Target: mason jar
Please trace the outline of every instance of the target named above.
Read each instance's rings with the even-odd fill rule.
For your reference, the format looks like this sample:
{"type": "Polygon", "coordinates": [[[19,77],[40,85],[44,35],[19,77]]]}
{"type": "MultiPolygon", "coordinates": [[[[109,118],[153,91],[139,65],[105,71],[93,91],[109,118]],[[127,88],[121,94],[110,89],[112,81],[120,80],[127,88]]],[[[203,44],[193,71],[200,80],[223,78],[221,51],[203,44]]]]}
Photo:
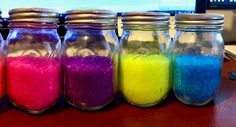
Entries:
{"type": "Polygon", "coordinates": [[[6,71],[6,88],[7,95],[12,103],[17,107],[32,114],[36,114],[40,113],[44,111],[53,105],[56,104],[61,94],[62,89],[61,80],[61,67],[60,56],[61,42],[59,36],[57,32],[58,25],[57,24],[58,20],[57,18],[58,14],[55,10],[40,8],[17,8],[9,11],[10,32],[7,38],[6,45],[7,52],[6,71]]]}
{"type": "Polygon", "coordinates": [[[176,33],[174,39],[175,46],[174,50],[174,81],[173,90],[178,100],[185,104],[189,105],[200,106],[204,105],[210,102],[213,98],[221,82],[221,76],[223,60],[224,50],[224,41],[222,37],[221,32],[223,29],[224,19],[224,15],[210,14],[179,14],[175,16],[176,24],[175,22],[177,32],[176,33]]]}
{"type": "MultiPolygon", "coordinates": [[[[0,99],[1,101],[4,95],[5,90],[4,86],[4,82],[5,78],[4,79],[5,75],[4,77],[5,73],[5,68],[4,70],[5,62],[4,45],[4,41],[2,36],[0,32],[0,99]]],[[[2,20],[1,13],[2,13],[0,10],[0,28],[2,27],[1,22],[2,24],[2,20]]]]}
{"type": "Polygon", "coordinates": [[[119,57],[120,61],[119,75],[120,83],[120,90],[123,96],[127,102],[131,104],[142,108],[149,107],[153,106],[159,103],[166,98],[168,94],[171,87],[170,85],[171,81],[171,45],[172,47],[171,40],[169,34],[169,25],[170,13],[144,12],[129,12],[122,15],[123,31],[120,42],[121,48],[119,57]]]}
{"type": "Polygon", "coordinates": [[[65,89],[64,93],[66,98],[71,105],[82,110],[88,110],[92,111],[101,109],[112,101],[116,95],[117,87],[116,73],[117,65],[115,60],[116,56],[116,52],[118,49],[118,39],[115,31],[116,29],[116,15],[110,11],[106,10],[72,10],[66,12],[66,24],[67,32],[63,44],[63,59],[64,77],[65,83],[64,85],[65,89]]]}

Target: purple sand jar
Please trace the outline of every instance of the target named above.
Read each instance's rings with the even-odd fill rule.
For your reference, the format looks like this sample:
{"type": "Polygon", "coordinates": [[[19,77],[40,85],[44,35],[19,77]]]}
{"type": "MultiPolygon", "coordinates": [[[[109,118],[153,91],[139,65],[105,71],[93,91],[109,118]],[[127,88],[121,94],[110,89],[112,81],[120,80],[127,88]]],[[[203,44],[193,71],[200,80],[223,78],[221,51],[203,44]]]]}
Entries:
{"type": "Polygon", "coordinates": [[[104,10],[72,10],[66,12],[66,24],[67,32],[63,44],[63,57],[64,81],[64,85],[65,89],[64,93],[67,100],[71,105],[79,109],[84,110],[90,110],[88,111],[98,110],[109,104],[115,97],[117,89],[117,65],[115,61],[115,55],[117,58],[118,43],[118,39],[115,31],[116,27],[115,23],[116,21],[116,15],[110,11],[104,10]]]}
{"type": "Polygon", "coordinates": [[[73,57],[65,59],[64,65],[65,77],[66,86],[65,91],[66,96],[69,102],[73,105],[81,107],[82,109],[88,107],[95,108],[100,108],[100,106],[103,106],[110,102],[113,98],[115,94],[114,79],[113,65],[113,61],[109,58],[107,57],[93,56],[90,56],[86,57],[73,57]]]}

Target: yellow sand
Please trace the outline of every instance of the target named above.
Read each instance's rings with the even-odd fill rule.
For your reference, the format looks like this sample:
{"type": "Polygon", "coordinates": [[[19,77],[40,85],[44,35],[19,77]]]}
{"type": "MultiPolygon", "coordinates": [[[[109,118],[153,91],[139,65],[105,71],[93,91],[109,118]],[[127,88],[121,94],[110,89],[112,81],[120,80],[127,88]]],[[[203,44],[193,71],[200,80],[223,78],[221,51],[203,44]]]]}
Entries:
{"type": "Polygon", "coordinates": [[[120,73],[121,83],[120,89],[123,94],[128,102],[134,105],[145,107],[151,106],[156,104],[163,100],[167,95],[169,91],[170,87],[169,74],[170,69],[169,66],[170,62],[169,62],[168,58],[162,55],[145,55],[127,54],[121,56],[121,68],[120,73]]]}

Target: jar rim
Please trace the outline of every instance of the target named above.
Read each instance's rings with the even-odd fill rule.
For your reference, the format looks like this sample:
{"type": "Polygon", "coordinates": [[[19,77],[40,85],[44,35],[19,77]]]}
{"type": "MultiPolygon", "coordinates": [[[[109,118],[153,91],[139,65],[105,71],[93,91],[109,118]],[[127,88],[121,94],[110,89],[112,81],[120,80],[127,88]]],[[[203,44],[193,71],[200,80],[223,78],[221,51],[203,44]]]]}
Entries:
{"type": "Polygon", "coordinates": [[[169,30],[170,26],[169,28],[169,25],[126,25],[122,27],[124,30],[134,30],[149,31],[164,31],[169,30]]]}
{"type": "Polygon", "coordinates": [[[32,22],[26,22],[28,23],[22,22],[13,22],[15,23],[11,23],[7,26],[10,28],[22,28],[37,29],[56,29],[60,26],[56,23],[46,23],[32,22]]]}
{"type": "Polygon", "coordinates": [[[116,29],[116,27],[117,19],[116,14],[109,10],[71,10],[66,12],[65,21],[66,19],[65,23],[67,24],[66,27],[68,29],[116,29]]]}
{"type": "Polygon", "coordinates": [[[191,13],[187,14],[176,14],[175,17],[175,28],[176,30],[185,31],[219,31],[223,30],[224,24],[224,15],[218,14],[209,13],[205,14],[196,14],[191,13]]]}
{"type": "Polygon", "coordinates": [[[9,12],[9,16],[10,15],[17,13],[25,13],[29,12],[44,13],[57,13],[57,10],[53,9],[45,8],[13,8],[15,9],[11,9],[9,12]]]}
{"type": "Polygon", "coordinates": [[[206,13],[207,14],[193,13],[188,13],[184,14],[176,14],[175,16],[175,20],[178,21],[187,21],[191,20],[192,21],[207,20],[222,20],[224,19],[224,15],[222,14],[206,13]]]}
{"type": "Polygon", "coordinates": [[[194,14],[190,13],[192,14],[176,14],[175,19],[175,28],[178,29],[192,29],[196,28],[209,29],[209,27],[212,31],[214,27],[216,31],[219,30],[223,29],[224,25],[224,15],[218,14],[210,14],[212,13],[204,14],[194,14]]]}
{"type": "Polygon", "coordinates": [[[117,28],[116,25],[110,24],[96,24],[92,23],[94,24],[67,24],[65,27],[68,29],[87,29],[102,30],[115,30],[117,28]]]}
{"type": "Polygon", "coordinates": [[[131,16],[170,16],[170,13],[158,12],[143,11],[139,11],[141,12],[138,11],[136,12],[128,12],[122,13],[123,18],[124,17],[131,16]]]}
{"type": "Polygon", "coordinates": [[[139,28],[141,30],[143,28],[148,28],[150,30],[166,29],[167,30],[169,29],[170,21],[170,15],[169,13],[153,12],[127,12],[122,14],[122,20],[123,28],[128,29],[135,29],[139,28]],[[142,26],[144,27],[141,27],[142,26]]]}
{"type": "Polygon", "coordinates": [[[89,10],[87,9],[81,10],[83,9],[77,10],[79,9],[75,10],[72,10],[66,11],[65,15],[66,13],[66,15],[81,14],[114,14],[113,11],[109,10],[101,9],[93,9],[89,10]]]}
{"type": "Polygon", "coordinates": [[[219,31],[219,32],[223,30],[223,27],[221,26],[206,26],[208,27],[204,26],[180,26],[182,27],[175,26],[175,29],[178,31],[193,32],[215,32],[219,31]]]}
{"type": "Polygon", "coordinates": [[[10,23],[19,22],[24,22],[47,23],[58,23],[59,21],[58,17],[59,13],[57,11],[53,9],[41,8],[17,8],[9,11],[9,21],[10,23]]]}

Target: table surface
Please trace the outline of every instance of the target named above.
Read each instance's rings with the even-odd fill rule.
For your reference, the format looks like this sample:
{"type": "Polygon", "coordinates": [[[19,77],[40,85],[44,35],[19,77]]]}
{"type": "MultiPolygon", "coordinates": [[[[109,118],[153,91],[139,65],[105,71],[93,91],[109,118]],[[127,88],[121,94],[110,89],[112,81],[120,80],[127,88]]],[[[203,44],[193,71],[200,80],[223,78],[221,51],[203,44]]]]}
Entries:
{"type": "Polygon", "coordinates": [[[166,127],[164,126],[182,127],[186,126],[191,127],[236,127],[236,81],[230,80],[228,77],[228,72],[234,70],[236,71],[236,62],[231,62],[227,61],[224,64],[221,87],[218,92],[213,102],[203,107],[192,107],[186,106],[177,101],[173,95],[173,93],[170,93],[169,97],[163,102],[157,106],[152,108],[144,109],[137,108],[129,105],[123,102],[119,98],[105,109],[106,110],[95,112],[85,112],[77,110],[69,106],[63,106],[63,101],[59,106],[55,106],[45,113],[41,115],[30,115],[24,112],[18,110],[14,108],[7,106],[7,103],[2,103],[0,111],[0,126],[3,127],[7,126],[12,127],[50,127],[54,126],[61,127],[70,127],[74,126],[89,127],[133,127],[166,127]]]}

